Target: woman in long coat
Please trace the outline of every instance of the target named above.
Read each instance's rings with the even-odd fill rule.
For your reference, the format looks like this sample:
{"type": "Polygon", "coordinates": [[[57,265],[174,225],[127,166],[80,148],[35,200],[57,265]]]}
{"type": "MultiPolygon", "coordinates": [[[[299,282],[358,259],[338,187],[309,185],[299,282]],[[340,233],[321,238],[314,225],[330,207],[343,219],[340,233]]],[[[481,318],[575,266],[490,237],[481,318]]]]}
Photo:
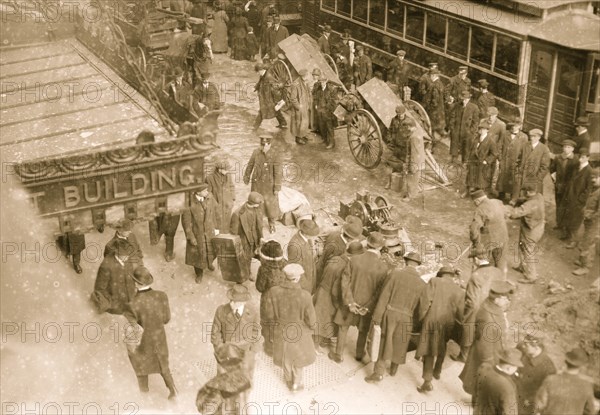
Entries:
{"type": "Polygon", "coordinates": [[[212,45],[212,49],[214,53],[228,53],[228,28],[229,18],[227,14],[220,5],[216,5],[217,10],[214,14],[214,23],[213,30],[211,35],[212,45]]]}
{"type": "Polygon", "coordinates": [[[308,111],[310,106],[311,92],[305,81],[307,73],[307,69],[302,69],[299,73],[300,76],[294,80],[291,86],[289,97],[291,106],[290,117],[290,132],[298,144],[305,144],[307,140],[306,137],[309,132],[309,118],[308,111]]]}
{"type": "Polygon", "coordinates": [[[232,58],[236,60],[246,60],[245,43],[245,39],[250,27],[248,22],[246,18],[242,14],[242,10],[238,7],[235,12],[235,16],[231,20],[230,27],[231,25],[232,47],[232,58]]]}
{"type": "Polygon", "coordinates": [[[233,207],[235,200],[235,189],[231,177],[227,172],[232,168],[227,161],[222,161],[216,164],[215,171],[208,176],[206,180],[210,194],[212,194],[218,204],[219,216],[219,222],[215,224],[221,233],[229,233],[230,224],[233,207]]]}
{"type": "Polygon", "coordinates": [[[186,254],[185,263],[194,267],[196,275],[196,282],[200,284],[203,274],[203,270],[207,268],[212,270],[212,264],[215,258],[211,241],[215,234],[216,224],[220,223],[219,211],[218,206],[212,195],[208,191],[208,184],[203,184],[194,194],[191,199],[191,206],[182,214],[182,224],[187,241],[186,246],[186,254]]]}

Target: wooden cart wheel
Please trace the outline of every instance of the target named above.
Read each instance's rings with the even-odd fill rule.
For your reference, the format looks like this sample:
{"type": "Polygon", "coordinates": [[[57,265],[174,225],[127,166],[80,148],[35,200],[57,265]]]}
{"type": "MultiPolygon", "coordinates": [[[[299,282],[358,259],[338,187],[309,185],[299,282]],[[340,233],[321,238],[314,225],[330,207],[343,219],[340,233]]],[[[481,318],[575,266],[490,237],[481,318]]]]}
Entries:
{"type": "MultiPolygon", "coordinates": [[[[375,206],[380,208],[381,207],[385,207],[390,206],[390,204],[387,199],[383,196],[377,196],[374,201],[375,206]]],[[[381,217],[383,220],[383,222],[389,222],[391,218],[389,209],[379,209],[381,210],[377,210],[377,215],[381,217]]]]}
{"type": "Polygon", "coordinates": [[[372,169],[378,166],[381,160],[383,149],[382,135],[377,121],[372,114],[363,109],[359,109],[351,114],[348,126],[348,140],[350,149],[357,163],[367,169],[372,169]]]}
{"type": "Polygon", "coordinates": [[[421,125],[430,136],[431,138],[433,133],[430,119],[426,111],[421,104],[413,100],[405,100],[404,103],[407,108],[416,116],[416,121],[419,121],[421,125]]]}
{"type": "Polygon", "coordinates": [[[289,68],[285,62],[281,60],[276,60],[269,69],[270,73],[274,78],[277,83],[284,85],[290,85],[292,82],[292,76],[289,68]]]}
{"type": "Polygon", "coordinates": [[[367,224],[370,217],[370,212],[366,205],[362,201],[358,200],[351,205],[349,210],[349,214],[357,217],[363,222],[363,226],[367,224]]]}
{"type": "Polygon", "coordinates": [[[337,66],[334,59],[328,54],[324,54],[325,59],[331,68],[332,68],[336,75],[337,76],[339,77],[339,74],[337,66]]]}
{"type": "Polygon", "coordinates": [[[147,62],[144,50],[140,45],[136,47],[131,50],[136,57],[136,63],[138,67],[141,71],[145,73],[147,69],[147,62]]]}

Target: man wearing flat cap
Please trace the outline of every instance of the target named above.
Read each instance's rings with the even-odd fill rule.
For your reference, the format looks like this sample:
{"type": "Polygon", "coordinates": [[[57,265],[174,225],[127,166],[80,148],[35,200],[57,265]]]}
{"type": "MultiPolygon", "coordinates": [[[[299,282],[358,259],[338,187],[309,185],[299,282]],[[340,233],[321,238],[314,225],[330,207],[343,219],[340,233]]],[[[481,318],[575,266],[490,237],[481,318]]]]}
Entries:
{"type": "Polygon", "coordinates": [[[452,158],[452,163],[457,163],[460,155],[462,163],[467,163],[468,154],[472,144],[476,138],[480,120],[479,108],[471,100],[471,92],[466,89],[461,91],[458,97],[460,101],[451,105],[450,115],[447,108],[447,116],[449,116],[449,124],[451,142],[450,151],[452,158]]]}
{"type": "MultiPolygon", "coordinates": [[[[431,74],[434,70],[439,72],[438,64],[435,62],[429,62],[428,65],[428,70],[421,75],[418,81],[418,92],[419,102],[423,103],[429,91],[431,84],[431,74]]],[[[445,97],[443,102],[446,102],[445,97]]],[[[444,91],[446,90],[444,85],[444,91]]],[[[444,96],[445,96],[445,92],[444,92],[444,96]]]]}
{"type": "Polygon", "coordinates": [[[582,149],[590,150],[590,136],[588,130],[590,123],[588,116],[582,116],[577,118],[575,123],[575,127],[577,134],[574,138],[575,143],[576,141],[575,153],[579,154],[582,149]]]}
{"type": "Polygon", "coordinates": [[[250,269],[252,259],[255,255],[260,245],[260,241],[263,236],[262,228],[263,224],[263,211],[261,205],[265,200],[259,192],[251,192],[248,197],[247,202],[245,203],[232,214],[230,226],[230,233],[234,235],[239,235],[241,243],[243,270],[245,276],[253,280],[250,269]]]}
{"type": "MultiPolygon", "coordinates": [[[[175,399],[177,392],[169,366],[169,353],[165,329],[165,325],[169,323],[171,316],[168,298],[165,292],[150,289],[154,280],[149,270],[143,266],[139,266],[135,270],[132,278],[137,288],[137,292],[126,309],[124,315],[132,326],[141,326],[143,331],[139,345],[129,352],[129,358],[137,377],[139,386],[141,392],[148,392],[148,374],[160,373],[169,391],[168,399],[175,399]]],[[[132,338],[128,334],[126,341],[132,338]]]]}
{"type": "Polygon", "coordinates": [[[566,220],[566,204],[565,195],[567,190],[567,186],[571,178],[578,169],[579,165],[578,159],[574,153],[576,144],[573,140],[565,139],[562,143],[563,152],[552,159],[550,163],[549,169],[552,180],[554,184],[555,196],[555,218],[556,224],[554,229],[559,230],[562,238],[567,238],[567,231],[565,226],[566,220]]]}
{"type": "Polygon", "coordinates": [[[324,54],[330,55],[331,53],[329,38],[331,33],[331,27],[327,24],[323,26],[323,29],[322,34],[319,38],[317,42],[321,53],[324,54]]]}
{"type": "Polygon", "coordinates": [[[521,343],[517,346],[523,353],[522,362],[523,366],[519,371],[519,377],[516,382],[517,384],[519,407],[519,414],[532,415],[535,413],[534,408],[536,393],[547,376],[557,373],[556,367],[544,349],[542,338],[537,335],[527,334],[521,343]]]}
{"type": "Polygon", "coordinates": [[[522,273],[523,277],[519,281],[520,283],[529,284],[535,283],[538,278],[537,267],[539,256],[540,247],[539,242],[544,234],[545,224],[545,208],[543,195],[539,194],[533,184],[526,184],[523,189],[526,195],[526,201],[521,205],[513,209],[510,215],[510,219],[520,219],[519,248],[519,265],[513,268],[522,273]]]}
{"type": "Polygon", "coordinates": [[[359,44],[356,48],[357,54],[354,64],[354,77],[356,88],[363,84],[369,80],[373,77],[372,66],[372,62],[370,58],[366,55],[364,46],[359,44]]]}
{"type": "Polygon", "coordinates": [[[471,87],[471,81],[468,75],[468,66],[459,66],[457,74],[451,78],[449,83],[446,87],[446,97],[447,101],[454,103],[460,101],[462,91],[470,91],[471,87]]]}
{"type": "Polygon", "coordinates": [[[314,242],[320,231],[319,226],[311,219],[306,219],[299,222],[298,226],[299,230],[292,236],[287,246],[287,254],[288,262],[300,264],[304,268],[304,273],[300,283],[301,287],[307,291],[312,295],[315,291],[316,287],[316,278],[314,242]]]}
{"type": "MultiPolygon", "coordinates": [[[[540,142],[543,132],[538,129],[533,129],[529,131],[529,143],[524,146],[518,173],[520,177],[520,181],[521,187],[527,184],[533,185],[538,193],[543,193],[543,181],[548,172],[550,164],[550,152],[547,146],[540,142]]],[[[511,205],[515,204],[520,194],[513,194],[511,205]]]]}
{"type": "Polygon", "coordinates": [[[268,70],[267,64],[257,63],[254,70],[259,74],[259,79],[255,85],[254,90],[257,94],[259,102],[259,110],[252,129],[256,132],[261,125],[263,120],[268,119],[276,118],[278,123],[277,127],[283,129],[287,128],[287,122],[280,109],[276,111],[275,107],[282,99],[282,89],[283,85],[278,84],[273,76],[268,70]]]}
{"type": "Polygon", "coordinates": [[[577,414],[592,415],[596,413],[597,409],[595,403],[593,385],[579,376],[581,369],[589,363],[589,356],[587,352],[580,348],[576,348],[566,353],[565,359],[566,369],[561,373],[549,375],[545,379],[536,394],[535,401],[535,413],[542,415],[571,414],[577,414]]]}
{"type": "Polygon", "coordinates": [[[378,232],[372,232],[367,239],[367,248],[366,253],[351,257],[341,277],[341,297],[344,304],[337,310],[334,320],[339,329],[338,340],[335,353],[331,353],[334,361],[342,360],[349,326],[356,326],[359,332],[356,345],[355,360],[360,361],[364,358],[367,337],[371,323],[371,319],[375,305],[388,273],[388,268],[381,256],[381,250],[385,244],[384,236],[378,232]]]}
{"type": "Polygon", "coordinates": [[[307,136],[309,132],[309,110],[311,103],[311,91],[306,81],[309,72],[304,68],[298,71],[299,76],[293,81],[289,92],[290,106],[290,132],[295,139],[296,144],[303,145],[308,142],[307,136]]]}
{"type": "Polygon", "coordinates": [[[517,389],[514,380],[516,372],[522,365],[521,361],[522,353],[517,349],[506,349],[499,354],[497,363],[493,364],[489,362],[482,364],[478,372],[477,386],[478,392],[477,400],[474,406],[474,415],[500,414],[507,415],[516,415],[522,413],[518,411],[517,394],[517,389]]]}
{"type": "Polygon", "coordinates": [[[483,189],[488,195],[492,195],[492,190],[493,170],[495,166],[497,158],[497,154],[496,145],[493,140],[489,137],[490,122],[486,119],[482,119],[479,123],[479,133],[477,139],[473,141],[469,150],[467,165],[467,175],[466,180],[467,190],[462,197],[466,197],[468,193],[477,189],[483,189]]]}
{"type": "Polygon", "coordinates": [[[316,321],[316,315],[310,293],[302,289],[299,283],[304,271],[300,264],[287,264],[283,270],[286,276],[286,280],[278,286],[272,287],[265,295],[265,306],[266,320],[274,327],[273,331],[274,335],[273,340],[274,345],[273,358],[276,365],[283,367],[284,377],[288,387],[292,393],[304,389],[303,378],[303,368],[313,363],[316,359],[316,354],[312,336],[316,321]]]}
{"type": "Polygon", "coordinates": [[[484,79],[480,79],[477,83],[477,86],[479,90],[479,93],[476,100],[476,103],[479,109],[480,114],[482,117],[486,116],[489,107],[494,107],[496,103],[495,95],[488,90],[489,85],[488,81],[484,79]]]}
{"type": "Polygon", "coordinates": [[[565,210],[565,219],[564,223],[566,232],[567,249],[574,249],[577,245],[575,238],[580,228],[584,218],[584,211],[588,197],[593,192],[592,169],[589,163],[589,151],[585,148],[581,148],[579,155],[579,165],[568,181],[566,191],[564,196],[565,210]]]}
{"type": "Polygon", "coordinates": [[[499,110],[494,106],[489,106],[485,112],[479,114],[483,117],[487,115],[487,118],[490,123],[490,129],[488,134],[492,140],[496,145],[499,149],[501,139],[506,130],[507,126],[503,121],[498,118],[499,110]]]}
{"type": "Polygon", "coordinates": [[[133,232],[133,222],[127,218],[123,218],[113,225],[113,226],[116,231],[114,236],[106,245],[104,251],[104,258],[114,253],[116,249],[115,248],[117,241],[121,240],[127,242],[128,248],[127,262],[131,265],[132,270],[138,266],[143,264],[143,254],[142,252],[136,236],[133,232]]]}
{"type": "MultiPolygon", "coordinates": [[[[246,303],[251,299],[248,288],[242,284],[234,284],[227,292],[228,302],[219,306],[215,313],[211,330],[211,342],[216,353],[220,346],[224,344],[234,344],[244,350],[244,357],[243,368],[247,373],[250,380],[252,381],[254,370],[256,349],[261,336],[260,318],[257,312],[246,303]]],[[[222,367],[218,367],[218,371],[221,373],[225,371],[222,367]]]]}
{"type": "Polygon", "coordinates": [[[244,172],[243,180],[246,185],[251,183],[251,191],[260,193],[264,199],[264,205],[260,207],[264,209],[264,213],[268,220],[270,233],[275,233],[275,221],[280,218],[281,214],[279,206],[279,199],[278,194],[281,189],[283,168],[280,158],[271,148],[272,137],[268,135],[260,135],[260,147],[253,152],[244,172]]]}
{"type": "Polygon", "coordinates": [[[221,233],[229,233],[230,224],[233,206],[236,199],[234,184],[231,176],[232,170],[232,166],[225,158],[216,162],[214,166],[214,171],[206,177],[206,181],[209,193],[213,196],[218,205],[218,209],[219,213],[218,217],[219,221],[216,226],[221,233]]]}
{"type": "Polygon", "coordinates": [[[404,87],[407,87],[411,72],[409,64],[405,59],[406,53],[404,50],[398,50],[396,54],[396,58],[392,61],[388,69],[388,80],[393,84],[397,86],[398,90],[398,94],[402,100],[404,96],[404,87]]]}
{"type": "Polygon", "coordinates": [[[579,258],[575,263],[579,268],[571,272],[577,276],[582,276],[588,274],[596,256],[593,247],[599,243],[600,225],[600,168],[594,168],[591,174],[594,187],[593,191],[587,200],[586,205],[583,211],[583,218],[584,230],[583,235],[579,243],[579,258]]]}
{"type": "Polygon", "coordinates": [[[523,149],[528,143],[528,138],[521,130],[521,121],[519,118],[511,119],[507,125],[506,130],[500,138],[498,149],[499,163],[499,171],[496,186],[498,193],[498,198],[505,202],[512,200],[513,194],[517,200],[520,190],[520,184],[518,172],[522,157],[523,149]]]}
{"type": "MultiPolygon", "coordinates": [[[[478,369],[482,364],[487,363],[493,366],[498,364],[498,357],[506,348],[505,343],[509,325],[506,313],[510,305],[510,296],[515,289],[508,281],[492,281],[488,297],[480,307],[475,319],[474,342],[468,354],[465,365],[459,376],[463,383],[463,390],[472,395],[473,405],[478,403],[477,377],[478,369]]],[[[514,412],[516,413],[516,406],[514,412]]]]}
{"type": "Polygon", "coordinates": [[[214,270],[213,264],[215,256],[212,244],[212,238],[221,232],[217,227],[220,222],[220,212],[217,203],[212,195],[208,192],[208,184],[204,183],[192,192],[189,208],[185,210],[182,216],[182,225],[186,238],[186,251],[185,264],[193,267],[195,272],[195,282],[199,284],[202,281],[205,269],[214,270]]]}
{"type": "Polygon", "coordinates": [[[381,339],[378,359],[374,366],[374,372],[369,376],[365,378],[365,382],[376,383],[382,380],[385,372],[386,360],[392,360],[389,372],[392,377],[396,375],[399,365],[405,363],[411,337],[410,335],[414,330],[414,326],[420,322],[413,322],[413,317],[426,284],[421,278],[416,268],[422,263],[420,255],[416,252],[409,252],[404,255],[405,267],[401,269],[397,268],[392,271],[379,296],[372,318],[373,324],[381,327],[381,339]]]}

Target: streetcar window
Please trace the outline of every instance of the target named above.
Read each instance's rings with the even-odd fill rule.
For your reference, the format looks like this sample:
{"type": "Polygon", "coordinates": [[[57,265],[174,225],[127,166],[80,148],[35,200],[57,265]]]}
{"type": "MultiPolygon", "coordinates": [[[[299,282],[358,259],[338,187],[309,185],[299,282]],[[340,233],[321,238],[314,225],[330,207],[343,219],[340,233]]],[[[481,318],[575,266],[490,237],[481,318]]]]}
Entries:
{"type": "Polygon", "coordinates": [[[365,23],[367,23],[368,3],[364,0],[353,0],[352,17],[355,20],[365,23]]]}
{"type": "Polygon", "coordinates": [[[383,29],[385,21],[385,0],[370,0],[369,24],[373,26],[378,27],[383,29]]]}
{"type": "Polygon", "coordinates": [[[407,6],[407,15],[406,19],[407,23],[406,32],[406,37],[419,43],[421,45],[423,41],[424,25],[424,11],[418,8],[411,6],[407,6]]]}
{"type": "Polygon", "coordinates": [[[494,34],[491,32],[481,28],[474,26],[472,28],[471,40],[470,61],[483,67],[490,68],[492,59],[494,34]]]}
{"type": "Polygon", "coordinates": [[[600,94],[599,96],[600,91],[598,86],[599,82],[600,74],[600,60],[595,59],[593,65],[591,76],[591,82],[588,99],[588,104],[595,105],[600,102],[600,94]]]}
{"type": "Polygon", "coordinates": [[[398,35],[403,36],[404,18],[404,5],[398,1],[389,0],[388,3],[388,11],[387,26],[387,30],[398,35]]]}
{"type": "Polygon", "coordinates": [[[335,11],[335,6],[336,0],[322,0],[322,8],[325,9],[333,11],[335,11]]]}
{"type": "Polygon", "coordinates": [[[558,88],[558,94],[575,99],[577,98],[579,88],[581,80],[581,75],[583,71],[582,59],[579,57],[560,55],[557,74],[558,88]]]}
{"type": "Polygon", "coordinates": [[[426,45],[439,50],[443,51],[445,46],[446,28],[446,18],[438,14],[428,13],[427,18],[426,45]]]}
{"type": "Polygon", "coordinates": [[[337,3],[337,12],[343,15],[345,15],[350,16],[351,14],[352,0],[338,0],[337,3]]]}
{"type": "Polygon", "coordinates": [[[495,63],[495,71],[501,74],[511,76],[513,77],[517,75],[520,56],[520,50],[521,44],[520,40],[503,35],[497,34],[497,41],[495,63]]]}
{"type": "Polygon", "coordinates": [[[469,27],[463,23],[449,18],[448,25],[448,38],[447,53],[453,56],[467,60],[468,50],[469,27]]]}

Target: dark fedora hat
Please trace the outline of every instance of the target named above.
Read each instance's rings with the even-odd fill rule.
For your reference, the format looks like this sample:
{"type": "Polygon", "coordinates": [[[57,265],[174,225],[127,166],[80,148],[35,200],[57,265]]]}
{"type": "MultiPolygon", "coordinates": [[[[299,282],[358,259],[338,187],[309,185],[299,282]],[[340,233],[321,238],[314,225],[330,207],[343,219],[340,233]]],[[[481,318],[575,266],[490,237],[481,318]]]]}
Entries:
{"type": "Polygon", "coordinates": [[[242,302],[250,300],[250,295],[247,287],[241,284],[236,284],[228,290],[227,295],[230,300],[238,302],[242,302]]]}
{"type": "Polygon", "coordinates": [[[353,239],[355,239],[359,238],[362,234],[362,227],[357,223],[347,223],[343,226],[342,230],[344,234],[353,239]]]}
{"type": "Polygon", "coordinates": [[[314,220],[310,219],[305,219],[300,222],[299,226],[299,230],[305,235],[311,237],[315,237],[319,235],[320,229],[318,225],[314,220]]]}
{"type": "Polygon", "coordinates": [[[379,232],[371,232],[368,237],[367,240],[367,244],[369,247],[377,249],[378,248],[382,248],[385,244],[385,240],[383,235],[379,232]]]}
{"type": "Polygon", "coordinates": [[[523,364],[521,360],[522,356],[522,352],[517,349],[505,349],[499,354],[498,358],[500,362],[508,364],[517,367],[523,367],[523,364]]]}
{"type": "Polygon", "coordinates": [[[147,286],[152,284],[154,279],[149,270],[144,266],[137,266],[133,273],[132,279],[137,283],[143,286],[147,286]]]}
{"type": "Polygon", "coordinates": [[[436,277],[442,277],[442,276],[447,274],[452,275],[456,275],[456,270],[453,268],[448,266],[444,266],[440,268],[436,275],[436,277]]]}
{"type": "Polygon", "coordinates": [[[422,262],[422,260],[420,254],[414,251],[413,251],[405,254],[403,258],[406,260],[410,260],[418,263],[419,264],[423,263],[422,262]]]}
{"type": "Polygon", "coordinates": [[[588,126],[590,125],[590,121],[588,117],[586,116],[581,116],[576,119],[575,124],[577,126],[588,126]]]}
{"type": "Polygon", "coordinates": [[[580,348],[576,348],[566,353],[565,357],[565,361],[571,365],[575,367],[579,367],[583,366],[587,364],[589,360],[589,356],[587,352],[580,348]]]}
{"type": "Polygon", "coordinates": [[[345,253],[350,256],[363,254],[365,251],[364,247],[361,242],[356,241],[349,243],[347,247],[345,253]]]}

